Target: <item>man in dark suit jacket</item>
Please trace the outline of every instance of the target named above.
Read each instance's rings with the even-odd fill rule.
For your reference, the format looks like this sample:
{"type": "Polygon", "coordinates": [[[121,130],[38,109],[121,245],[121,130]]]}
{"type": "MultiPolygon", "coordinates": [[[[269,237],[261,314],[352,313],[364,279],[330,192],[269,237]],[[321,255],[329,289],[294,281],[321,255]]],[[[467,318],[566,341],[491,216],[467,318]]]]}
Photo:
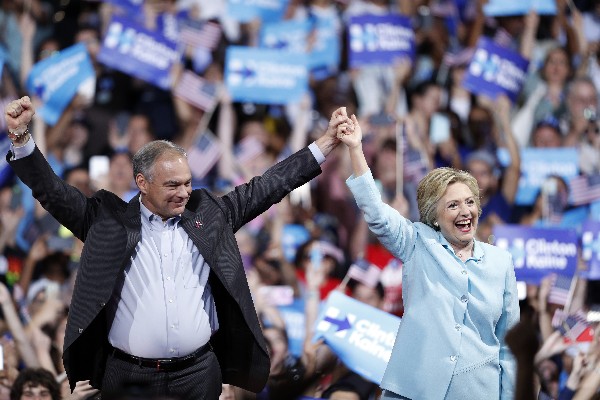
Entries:
{"type": "Polygon", "coordinates": [[[151,142],[134,156],[134,176],[141,193],[127,204],[111,192],[101,190],[89,198],[57,177],[29,136],[27,127],[34,113],[30,100],[25,97],[8,104],[5,115],[12,144],[7,160],[21,180],[32,189],[33,196],[62,224],[85,243],[71,303],[65,337],[63,360],[72,389],[77,381],[90,380],[92,385],[105,391],[116,390],[129,380],[150,385],[156,394],[172,394],[192,399],[218,399],[222,381],[257,393],[263,388],[269,373],[269,356],[252,301],[234,234],[241,227],[279,201],[291,191],[318,175],[324,158],[339,142],[335,135],[338,123],[347,122],[345,108],[334,111],[327,132],[315,142],[222,197],[217,196],[204,189],[192,190],[190,169],[184,150],[166,141],[151,142]]]}

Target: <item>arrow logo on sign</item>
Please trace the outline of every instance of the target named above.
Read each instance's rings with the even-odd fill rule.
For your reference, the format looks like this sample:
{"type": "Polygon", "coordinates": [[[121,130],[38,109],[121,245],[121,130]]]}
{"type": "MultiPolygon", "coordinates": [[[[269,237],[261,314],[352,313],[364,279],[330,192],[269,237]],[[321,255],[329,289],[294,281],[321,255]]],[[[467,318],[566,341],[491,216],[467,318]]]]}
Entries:
{"type": "Polygon", "coordinates": [[[337,332],[351,328],[351,325],[347,317],[341,320],[329,317],[325,317],[324,320],[332,324],[337,325],[337,332]]]}

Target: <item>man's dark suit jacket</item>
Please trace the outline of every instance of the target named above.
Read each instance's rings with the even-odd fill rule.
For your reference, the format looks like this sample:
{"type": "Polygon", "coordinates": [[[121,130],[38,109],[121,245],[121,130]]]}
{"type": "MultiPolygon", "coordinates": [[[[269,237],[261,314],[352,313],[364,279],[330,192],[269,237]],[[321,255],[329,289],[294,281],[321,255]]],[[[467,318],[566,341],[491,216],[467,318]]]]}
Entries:
{"type": "MultiPolygon", "coordinates": [[[[322,170],[309,149],[305,148],[269,169],[260,177],[256,177],[220,198],[204,189],[194,190],[182,216],[182,226],[197,247],[211,269],[209,280],[216,305],[220,328],[210,340],[219,361],[224,382],[256,392],[263,388],[268,377],[270,365],[268,352],[253,304],[234,234],[238,229],[279,201],[291,191],[318,175],[322,170]]],[[[71,387],[78,381],[89,379],[94,387],[101,388],[109,346],[107,320],[105,309],[120,275],[128,264],[141,237],[141,220],[139,195],[127,203],[111,192],[101,190],[89,198],[57,177],[37,148],[31,155],[17,160],[10,160],[12,153],[8,154],[7,159],[19,178],[32,189],[33,195],[45,209],[78,238],[85,242],[70,307],[65,337],[63,360],[71,387]]]]}

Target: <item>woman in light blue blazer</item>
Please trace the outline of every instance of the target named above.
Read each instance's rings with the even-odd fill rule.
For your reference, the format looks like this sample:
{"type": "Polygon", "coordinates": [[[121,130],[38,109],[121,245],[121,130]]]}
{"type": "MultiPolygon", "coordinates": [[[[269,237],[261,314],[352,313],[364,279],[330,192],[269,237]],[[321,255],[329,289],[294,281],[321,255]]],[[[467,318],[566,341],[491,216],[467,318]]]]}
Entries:
{"type": "Polygon", "coordinates": [[[347,183],[364,215],[370,229],[393,255],[403,261],[403,298],[405,311],[397,333],[395,344],[381,384],[384,400],[395,399],[429,400],[446,399],[512,399],[516,368],[515,362],[504,340],[506,332],[519,321],[519,309],[513,263],[509,253],[489,244],[474,240],[481,210],[477,182],[469,173],[449,168],[439,168],[432,171],[418,184],[417,199],[420,221],[414,223],[406,219],[382,200],[364,156],[361,143],[362,133],[356,117],[352,116],[347,123],[339,126],[338,137],[349,149],[353,173],[347,183]]]}

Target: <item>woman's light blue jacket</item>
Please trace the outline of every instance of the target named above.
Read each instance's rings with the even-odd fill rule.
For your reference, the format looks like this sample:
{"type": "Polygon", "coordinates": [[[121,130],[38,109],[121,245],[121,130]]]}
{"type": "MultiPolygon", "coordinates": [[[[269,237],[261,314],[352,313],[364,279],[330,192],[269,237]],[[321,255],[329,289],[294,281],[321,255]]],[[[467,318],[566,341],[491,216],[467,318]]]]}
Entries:
{"type": "Polygon", "coordinates": [[[384,203],[370,171],[359,177],[350,176],[347,183],[365,217],[370,229],[393,255],[403,261],[403,298],[405,310],[388,365],[381,384],[382,388],[414,400],[430,400],[453,398],[452,393],[472,393],[471,399],[513,399],[516,366],[514,359],[504,341],[505,334],[519,319],[519,307],[513,263],[509,253],[497,247],[475,240],[473,257],[463,263],[454,253],[453,249],[441,233],[420,222],[413,223],[400,215],[396,210],[384,203]]]}

